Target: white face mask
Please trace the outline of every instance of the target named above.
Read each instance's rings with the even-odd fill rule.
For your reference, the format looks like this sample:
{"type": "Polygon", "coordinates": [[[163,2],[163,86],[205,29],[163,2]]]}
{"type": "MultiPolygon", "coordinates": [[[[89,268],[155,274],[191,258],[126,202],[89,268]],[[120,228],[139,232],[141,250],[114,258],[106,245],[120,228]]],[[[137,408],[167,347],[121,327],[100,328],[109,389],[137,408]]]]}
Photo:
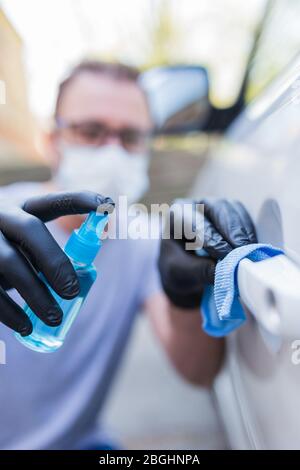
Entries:
{"type": "Polygon", "coordinates": [[[146,191],[149,185],[148,171],[149,163],[149,154],[132,154],[128,152],[119,145],[108,145],[96,148],[85,146],[71,146],[63,145],[60,150],[62,158],[60,163],[60,167],[54,177],[56,182],[61,189],[70,191],[83,190],[90,190],[111,197],[117,204],[119,196],[127,195],[129,204],[137,202],[146,191]]]}

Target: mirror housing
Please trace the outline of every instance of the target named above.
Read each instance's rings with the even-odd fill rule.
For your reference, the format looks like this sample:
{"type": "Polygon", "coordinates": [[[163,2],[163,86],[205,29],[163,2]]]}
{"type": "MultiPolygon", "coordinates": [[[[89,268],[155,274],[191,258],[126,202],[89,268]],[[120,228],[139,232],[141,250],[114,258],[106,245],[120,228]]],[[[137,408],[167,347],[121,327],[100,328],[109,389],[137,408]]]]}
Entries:
{"type": "Polygon", "coordinates": [[[151,69],[141,74],[140,79],[140,83],[148,98],[150,110],[154,121],[156,134],[175,134],[205,130],[210,119],[212,109],[209,100],[209,88],[208,75],[206,69],[200,66],[194,65],[177,65],[173,66],[164,66],[151,69]]]}

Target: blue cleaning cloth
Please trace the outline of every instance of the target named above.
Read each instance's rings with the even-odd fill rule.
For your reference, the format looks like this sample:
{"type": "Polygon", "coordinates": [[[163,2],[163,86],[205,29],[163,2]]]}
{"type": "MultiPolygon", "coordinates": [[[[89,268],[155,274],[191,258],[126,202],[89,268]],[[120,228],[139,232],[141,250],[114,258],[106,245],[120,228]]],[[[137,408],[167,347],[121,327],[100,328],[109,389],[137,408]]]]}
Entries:
{"type": "MultiPolygon", "coordinates": [[[[283,251],[270,245],[256,243],[258,244],[250,244],[234,249],[222,260],[217,263],[216,268],[214,286],[206,286],[201,305],[201,310],[203,318],[203,330],[208,334],[212,336],[219,337],[225,336],[243,324],[246,319],[246,317],[239,299],[239,294],[237,282],[237,269],[239,264],[242,259],[247,258],[255,263],[283,253],[283,251]]],[[[197,254],[204,255],[204,249],[197,254]]]]}

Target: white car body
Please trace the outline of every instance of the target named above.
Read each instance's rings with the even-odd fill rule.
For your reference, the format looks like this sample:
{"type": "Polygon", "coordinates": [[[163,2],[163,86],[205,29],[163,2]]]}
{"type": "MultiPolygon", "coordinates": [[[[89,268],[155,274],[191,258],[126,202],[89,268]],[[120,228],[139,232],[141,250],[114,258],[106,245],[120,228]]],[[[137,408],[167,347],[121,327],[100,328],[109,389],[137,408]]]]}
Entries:
{"type": "Polygon", "coordinates": [[[217,152],[210,155],[193,191],[193,195],[198,198],[210,196],[240,200],[247,208],[255,223],[259,242],[270,243],[285,250],[283,255],[258,263],[246,261],[241,262],[238,274],[240,295],[248,309],[248,319],[245,325],[227,338],[226,360],[223,368],[216,380],[214,390],[219,411],[223,421],[231,449],[300,449],[300,367],[298,350],[300,341],[300,56],[282,77],[278,79],[238,117],[224,137],[217,152]]]}

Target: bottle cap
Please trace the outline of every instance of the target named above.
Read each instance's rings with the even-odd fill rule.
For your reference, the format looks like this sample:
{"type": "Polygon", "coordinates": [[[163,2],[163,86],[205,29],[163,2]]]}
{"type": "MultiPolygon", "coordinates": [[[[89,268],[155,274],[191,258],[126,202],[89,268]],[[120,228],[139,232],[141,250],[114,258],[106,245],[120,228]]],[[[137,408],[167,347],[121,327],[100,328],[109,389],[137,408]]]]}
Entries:
{"type": "Polygon", "coordinates": [[[88,264],[92,263],[99,251],[102,245],[101,237],[108,220],[108,214],[93,212],[91,212],[79,229],[73,231],[65,247],[65,253],[71,258],[79,263],[88,264]]]}

